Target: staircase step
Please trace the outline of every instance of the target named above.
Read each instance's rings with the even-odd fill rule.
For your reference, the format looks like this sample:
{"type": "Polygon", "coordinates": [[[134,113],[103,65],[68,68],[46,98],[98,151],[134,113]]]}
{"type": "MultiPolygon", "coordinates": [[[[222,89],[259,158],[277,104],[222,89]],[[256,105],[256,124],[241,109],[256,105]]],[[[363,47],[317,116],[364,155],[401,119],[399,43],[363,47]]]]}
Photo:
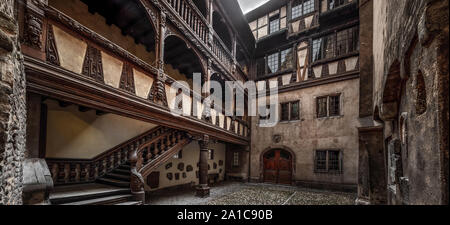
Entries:
{"type": "Polygon", "coordinates": [[[93,184],[72,185],[55,187],[54,191],[50,194],[50,202],[55,205],[63,204],[88,200],[93,199],[106,197],[115,195],[119,195],[130,194],[130,188],[121,188],[100,184],[93,183],[93,184]]]}
{"type": "Polygon", "coordinates": [[[126,202],[115,204],[116,205],[128,206],[135,205],[142,205],[142,203],[137,201],[129,201],[131,202],[126,202]]]}
{"type": "Polygon", "coordinates": [[[113,169],[113,173],[125,175],[130,175],[131,174],[130,170],[115,169],[114,171],[113,169]]]}
{"type": "Polygon", "coordinates": [[[130,171],[131,170],[131,166],[129,165],[121,165],[117,168],[122,170],[126,170],[130,171]]]}
{"type": "Polygon", "coordinates": [[[118,174],[114,172],[108,174],[104,177],[108,178],[122,181],[129,182],[131,178],[131,176],[130,175],[126,175],[118,174]]]}
{"type": "Polygon", "coordinates": [[[128,188],[130,187],[130,183],[129,181],[127,182],[119,180],[108,178],[101,178],[96,181],[99,183],[109,185],[116,186],[114,187],[128,188]]]}
{"type": "Polygon", "coordinates": [[[128,202],[133,196],[130,194],[126,195],[119,195],[111,196],[100,198],[93,199],[75,202],[68,203],[66,204],[61,204],[64,205],[109,205],[118,204],[126,202],[128,202]]]}

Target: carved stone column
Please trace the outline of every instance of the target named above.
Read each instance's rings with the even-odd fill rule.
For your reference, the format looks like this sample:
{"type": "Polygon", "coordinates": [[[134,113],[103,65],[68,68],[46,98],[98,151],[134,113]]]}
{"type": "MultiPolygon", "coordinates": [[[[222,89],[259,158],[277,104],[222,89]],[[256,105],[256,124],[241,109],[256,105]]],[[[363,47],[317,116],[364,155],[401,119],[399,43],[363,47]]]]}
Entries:
{"type": "Polygon", "coordinates": [[[209,141],[209,137],[208,135],[204,135],[201,141],[199,141],[200,148],[200,152],[199,173],[199,185],[197,188],[197,196],[202,198],[209,197],[210,193],[210,189],[208,186],[208,169],[209,141]]]}

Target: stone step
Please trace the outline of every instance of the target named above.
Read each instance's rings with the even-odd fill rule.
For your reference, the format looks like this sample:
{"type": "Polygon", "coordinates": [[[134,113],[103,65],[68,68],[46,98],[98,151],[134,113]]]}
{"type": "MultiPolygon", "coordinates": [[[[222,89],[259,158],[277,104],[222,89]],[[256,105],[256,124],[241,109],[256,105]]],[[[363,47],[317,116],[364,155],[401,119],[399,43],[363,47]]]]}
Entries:
{"type": "Polygon", "coordinates": [[[101,178],[96,181],[99,183],[109,185],[122,188],[129,188],[130,186],[130,182],[128,181],[124,181],[108,178],[101,178]]]}
{"type": "Polygon", "coordinates": [[[105,175],[105,178],[108,178],[122,181],[129,182],[130,182],[131,176],[129,174],[127,175],[118,174],[114,172],[112,172],[105,175]]]}
{"type": "Polygon", "coordinates": [[[54,191],[50,195],[50,202],[55,205],[63,204],[82,201],[99,198],[107,197],[111,196],[118,195],[130,194],[130,188],[121,188],[100,184],[93,183],[93,184],[72,185],[55,187],[54,191]]]}
{"type": "Polygon", "coordinates": [[[100,198],[91,199],[82,201],[73,202],[65,204],[61,204],[64,205],[111,205],[118,204],[130,201],[130,200],[133,196],[130,194],[126,194],[128,195],[117,195],[100,198]]]}
{"type": "Polygon", "coordinates": [[[130,202],[126,202],[115,204],[116,205],[126,206],[137,205],[142,205],[142,203],[137,201],[128,201],[130,202]]]}

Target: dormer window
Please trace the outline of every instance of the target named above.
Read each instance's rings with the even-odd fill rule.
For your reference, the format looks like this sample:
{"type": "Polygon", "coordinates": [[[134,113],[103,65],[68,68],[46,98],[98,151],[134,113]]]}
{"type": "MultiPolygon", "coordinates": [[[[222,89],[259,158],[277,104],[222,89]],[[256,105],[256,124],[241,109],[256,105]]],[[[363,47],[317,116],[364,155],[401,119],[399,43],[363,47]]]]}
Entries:
{"type": "Polygon", "coordinates": [[[295,0],[292,5],[291,16],[292,19],[295,19],[308,14],[315,11],[315,1],[313,0],[295,0]]]}

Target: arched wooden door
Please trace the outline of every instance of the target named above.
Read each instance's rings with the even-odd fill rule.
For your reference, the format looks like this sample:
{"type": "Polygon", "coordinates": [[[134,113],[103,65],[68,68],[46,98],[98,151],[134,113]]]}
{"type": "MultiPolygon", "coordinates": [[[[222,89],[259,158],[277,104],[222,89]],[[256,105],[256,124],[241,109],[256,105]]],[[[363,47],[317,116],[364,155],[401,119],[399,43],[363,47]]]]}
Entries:
{"type": "Polygon", "coordinates": [[[264,182],[270,183],[281,184],[287,184],[292,185],[292,157],[290,153],[284,150],[271,150],[265,154],[263,158],[264,160],[264,182]]]}

